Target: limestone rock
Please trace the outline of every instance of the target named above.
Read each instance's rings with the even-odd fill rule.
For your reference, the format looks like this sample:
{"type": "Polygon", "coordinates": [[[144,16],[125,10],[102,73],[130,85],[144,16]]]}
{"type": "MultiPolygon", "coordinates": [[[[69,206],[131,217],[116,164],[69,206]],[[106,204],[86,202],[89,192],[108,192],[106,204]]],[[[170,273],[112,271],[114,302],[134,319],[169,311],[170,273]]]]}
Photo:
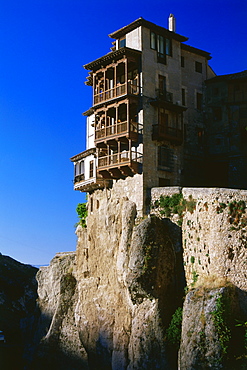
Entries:
{"type": "Polygon", "coordinates": [[[239,296],[238,289],[233,286],[226,286],[215,289],[205,289],[202,287],[195,289],[189,292],[186,297],[183,308],[182,335],[179,353],[178,367],[180,370],[205,369],[226,369],[230,370],[242,368],[242,363],[240,358],[241,350],[244,354],[243,341],[244,343],[244,333],[236,327],[237,319],[243,317],[239,305],[239,296]]]}
{"type": "Polygon", "coordinates": [[[87,220],[87,228],[78,227],[76,231],[78,238],[76,255],[70,254],[57,255],[51,262],[49,267],[41,269],[37,277],[39,284],[39,306],[41,310],[40,326],[47,325],[47,330],[36,352],[35,364],[58,366],[60,362],[55,360],[58,355],[63,359],[63,369],[107,369],[124,370],[169,368],[164,340],[165,330],[178,300],[181,301],[182,279],[176,272],[176,266],[182,265],[182,249],[175,251],[171,236],[178,231],[181,244],[181,231],[173,228],[173,224],[168,220],[161,220],[155,217],[147,218],[136,226],[136,205],[126,198],[109,197],[108,191],[99,191],[94,198],[94,207],[87,220]]]}

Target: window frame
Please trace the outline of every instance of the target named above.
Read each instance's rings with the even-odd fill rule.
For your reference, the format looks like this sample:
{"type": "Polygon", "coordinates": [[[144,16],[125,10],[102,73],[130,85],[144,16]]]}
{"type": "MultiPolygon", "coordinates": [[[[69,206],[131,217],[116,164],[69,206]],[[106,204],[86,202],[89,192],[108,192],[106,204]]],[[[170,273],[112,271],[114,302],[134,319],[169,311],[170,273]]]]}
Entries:
{"type": "Polygon", "coordinates": [[[198,73],[202,73],[202,62],[196,61],[195,62],[195,71],[198,73]]]}
{"type": "Polygon", "coordinates": [[[186,92],[185,88],[182,88],[181,91],[182,105],[185,106],[186,106],[186,92]]]}
{"type": "Polygon", "coordinates": [[[125,47],[126,47],[126,36],[125,36],[119,39],[119,49],[125,47]]]}
{"type": "Polygon", "coordinates": [[[89,178],[93,178],[94,176],[94,160],[90,160],[89,163],[89,178]]]}
{"type": "Polygon", "coordinates": [[[166,171],[170,172],[172,171],[171,164],[171,152],[170,148],[164,145],[159,145],[157,151],[157,166],[158,170],[166,171]]]}
{"type": "Polygon", "coordinates": [[[199,92],[196,92],[196,109],[200,111],[202,111],[203,107],[203,94],[199,92]]]}
{"type": "Polygon", "coordinates": [[[181,56],[181,67],[184,68],[185,66],[185,57],[183,56],[181,56]]]}
{"type": "Polygon", "coordinates": [[[150,30],[150,48],[157,51],[157,62],[159,63],[166,64],[166,56],[171,56],[172,58],[172,40],[171,38],[167,38],[164,36],[155,32],[150,30]]]}

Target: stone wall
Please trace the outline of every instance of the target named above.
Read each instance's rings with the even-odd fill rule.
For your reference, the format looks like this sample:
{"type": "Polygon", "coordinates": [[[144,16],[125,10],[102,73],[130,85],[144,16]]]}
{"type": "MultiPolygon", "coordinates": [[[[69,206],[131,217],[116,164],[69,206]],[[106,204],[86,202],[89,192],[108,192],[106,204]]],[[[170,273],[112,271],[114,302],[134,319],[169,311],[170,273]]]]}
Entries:
{"type": "Polygon", "coordinates": [[[160,195],[169,196],[177,192],[182,192],[184,198],[188,200],[190,196],[196,201],[195,209],[191,212],[184,212],[183,217],[182,231],[183,235],[183,253],[184,265],[187,283],[190,284],[196,279],[209,275],[213,275],[225,278],[241,289],[247,290],[247,230],[247,213],[243,202],[247,205],[247,191],[243,190],[216,188],[180,188],[156,188],[152,189],[152,203],[159,199],[160,195]]]}
{"type": "MultiPolygon", "coordinates": [[[[119,200],[125,198],[135,203],[138,216],[143,217],[143,206],[144,202],[143,197],[143,174],[136,174],[132,177],[128,177],[125,179],[114,180],[113,185],[111,189],[106,189],[94,191],[89,197],[88,202],[88,211],[89,215],[94,212],[98,212],[98,209],[103,210],[103,207],[107,207],[107,204],[113,199],[119,200]]],[[[105,209],[103,212],[105,216],[105,209]]]]}

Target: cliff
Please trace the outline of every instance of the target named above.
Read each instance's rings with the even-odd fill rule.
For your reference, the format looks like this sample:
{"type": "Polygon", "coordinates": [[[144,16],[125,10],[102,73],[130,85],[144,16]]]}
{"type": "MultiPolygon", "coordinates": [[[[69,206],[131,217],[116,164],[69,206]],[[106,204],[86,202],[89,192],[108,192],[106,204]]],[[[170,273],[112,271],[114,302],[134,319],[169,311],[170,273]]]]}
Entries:
{"type": "Polygon", "coordinates": [[[23,349],[27,350],[33,334],[32,331],[32,327],[35,320],[36,310],[37,288],[37,283],[35,276],[38,270],[32,266],[23,264],[7,256],[0,254],[0,329],[4,334],[6,342],[4,345],[0,345],[0,350],[1,368],[5,369],[10,368],[21,369],[23,365],[23,361],[22,357],[23,349]],[[15,356],[12,355],[14,351],[15,356]]]}
{"type": "Polygon", "coordinates": [[[78,238],[76,253],[58,254],[52,260],[49,267],[41,268],[37,274],[39,302],[41,314],[34,343],[36,347],[32,368],[52,367],[59,369],[175,369],[238,368],[245,365],[245,324],[247,320],[246,289],[246,245],[245,241],[247,192],[218,189],[202,189],[158,188],[152,190],[152,213],[144,219],[136,218],[136,204],[123,197],[116,197],[108,190],[97,190],[92,196],[86,228],[78,227],[76,231],[78,238]],[[175,193],[181,193],[179,213],[172,208],[168,217],[162,208],[161,196],[170,198],[175,193]],[[234,351],[232,343],[238,337],[239,351],[234,351]],[[178,330],[177,339],[172,335],[178,330]],[[190,292],[185,296],[185,288],[190,292]],[[177,314],[177,323],[173,320],[177,314]],[[180,329],[182,319],[182,336],[180,329]]]}

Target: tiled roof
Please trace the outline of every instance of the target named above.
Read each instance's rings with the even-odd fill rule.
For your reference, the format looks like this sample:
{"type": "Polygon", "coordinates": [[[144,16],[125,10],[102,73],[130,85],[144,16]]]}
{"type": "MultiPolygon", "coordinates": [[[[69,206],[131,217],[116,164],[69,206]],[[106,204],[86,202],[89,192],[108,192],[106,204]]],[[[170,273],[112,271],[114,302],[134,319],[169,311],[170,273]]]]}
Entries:
{"type": "Polygon", "coordinates": [[[233,80],[238,79],[247,78],[247,70],[245,70],[243,71],[231,74],[219,75],[212,78],[206,81],[207,82],[213,82],[223,80],[233,80]]]}
{"type": "Polygon", "coordinates": [[[143,26],[150,29],[151,30],[162,35],[164,34],[166,37],[175,39],[176,40],[182,42],[186,41],[189,39],[187,37],[180,35],[165,28],[157,25],[140,17],[138,19],[124,27],[110,34],[109,33],[109,37],[116,39],[117,39],[123,36],[127,33],[131,31],[140,26],[143,26]]]}

